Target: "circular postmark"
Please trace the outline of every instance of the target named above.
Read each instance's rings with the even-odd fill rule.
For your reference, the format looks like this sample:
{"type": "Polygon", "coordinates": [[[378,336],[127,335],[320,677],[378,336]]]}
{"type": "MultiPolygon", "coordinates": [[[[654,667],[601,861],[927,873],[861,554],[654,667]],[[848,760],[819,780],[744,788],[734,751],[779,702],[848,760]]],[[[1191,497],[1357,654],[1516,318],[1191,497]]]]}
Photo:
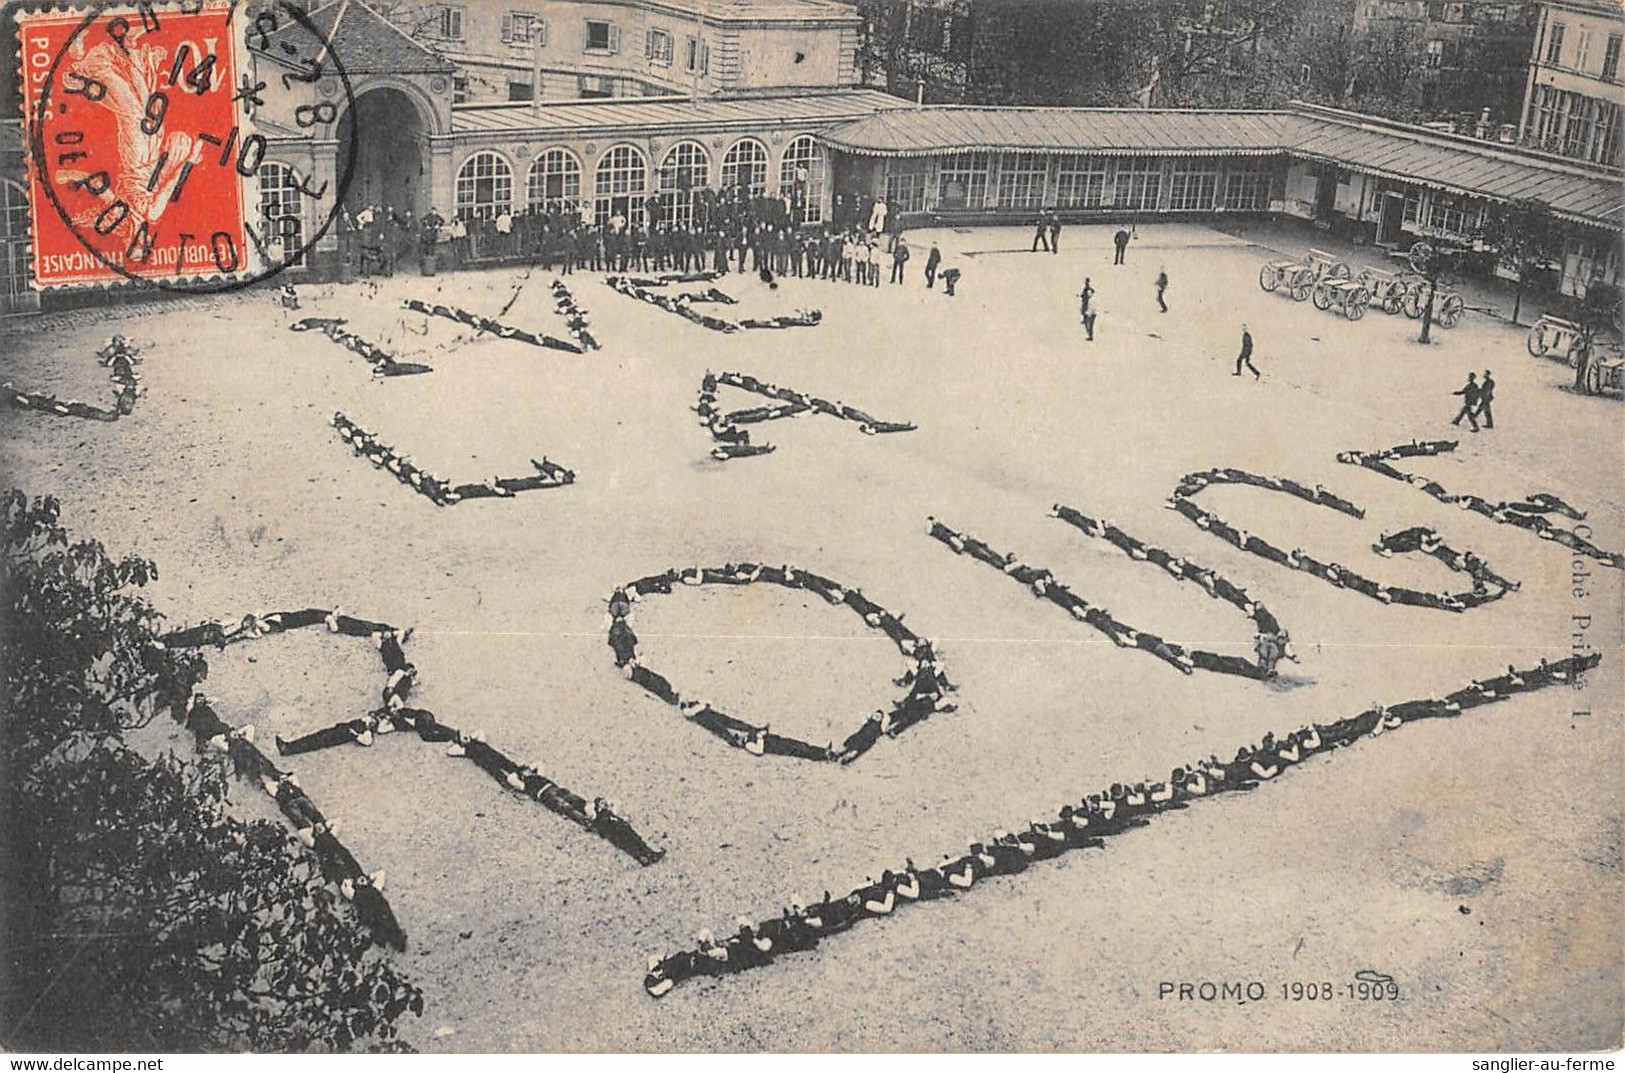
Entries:
{"type": "Polygon", "coordinates": [[[315,179],[315,141],[334,139],[341,117],[354,108],[353,86],[330,41],[302,8],[286,0],[250,5],[243,0],[97,0],[87,13],[50,11],[18,14],[29,131],[36,284],[40,289],[126,281],[189,293],[223,292],[252,285],[302,261],[335,224],[355,169],[357,138],[337,139],[343,147],[330,179],[315,179]],[[316,95],[316,82],[335,79],[342,88],[342,103],[316,95]],[[302,160],[303,170],[274,159],[279,156],[302,160]]]}

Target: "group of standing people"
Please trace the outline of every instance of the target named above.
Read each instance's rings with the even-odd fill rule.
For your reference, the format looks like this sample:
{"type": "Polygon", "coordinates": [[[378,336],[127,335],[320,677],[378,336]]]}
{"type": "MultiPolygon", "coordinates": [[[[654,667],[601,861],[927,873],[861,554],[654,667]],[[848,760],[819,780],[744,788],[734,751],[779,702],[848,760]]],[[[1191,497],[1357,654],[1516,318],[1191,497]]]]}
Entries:
{"type": "Polygon", "coordinates": [[[1460,409],[1451,424],[1459,426],[1463,419],[1467,420],[1472,432],[1480,431],[1480,419],[1484,429],[1494,429],[1492,405],[1496,385],[1490,370],[1485,369],[1482,381],[1478,380],[1477,374],[1469,371],[1465,385],[1452,394],[1463,399],[1460,409]]]}

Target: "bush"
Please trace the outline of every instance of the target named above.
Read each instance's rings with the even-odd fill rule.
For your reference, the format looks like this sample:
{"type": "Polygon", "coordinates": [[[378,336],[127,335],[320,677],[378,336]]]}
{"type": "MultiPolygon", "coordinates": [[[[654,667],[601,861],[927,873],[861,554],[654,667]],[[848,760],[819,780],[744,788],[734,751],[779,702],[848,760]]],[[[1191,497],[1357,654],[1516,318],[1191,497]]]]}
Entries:
{"type": "Polygon", "coordinates": [[[0,1044],[9,1049],[165,1051],[403,1049],[395,1023],[404,1012],[422,1013],[422,995],[381,952],[299,843],[278,823],[245,821],[229,814],[226,771],[220,762],[144,757],[125,744],[124,734],[166,710],[178,715],[207,668],[199,657],[154,645],[158,616],[137,591],[157,574],[153,564],[135,557],[112,561],[98,542],[71,543],[58,524],[58,504],[12,491],[5,498],[4,616],[0,644],[5,694],[0,700],[0,944],[0,1044]]]}

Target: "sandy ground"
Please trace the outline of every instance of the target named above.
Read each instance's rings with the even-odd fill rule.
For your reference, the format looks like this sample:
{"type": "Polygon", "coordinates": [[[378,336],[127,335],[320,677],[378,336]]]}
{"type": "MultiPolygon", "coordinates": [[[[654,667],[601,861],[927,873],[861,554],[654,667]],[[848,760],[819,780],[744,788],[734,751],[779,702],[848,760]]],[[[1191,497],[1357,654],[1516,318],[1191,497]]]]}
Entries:
{"type": "MultiPolygon", "coordinates": [[[[27,322],[4,339],[6,377],[87,399],[102,395],[92,350],[115,329],[145,344],[147,398],[117,425],[0,413],[1,463],[29,492],[61,496],[71,528],[160,563],[151,598],[176,624],[315,603],[414,627],[420,702],[587,796],[608,795],[670,854],[649,870],[414,738],[299,757],[295,770],[368,868],[384,868],[429,1010],[406,1032],[423,1049],[1573,1050],[1619,1046],[1623,1034],[1621,576],[1595,567],[1576,589],[1567,551],[1334,459],[1336,451],[1451,435],[1452,392],[1470,368],[1495,370],[1497,426],[1414,470],[1492,499],[1549,490],[1587,510],[1599,545],[1625,545],[1620,402],[1572,396],[1567,366],[1526,356],[1520,332],[1476,314],[1423,349],[1412,321],[1375,314],[1355,324],[1258,290],[1257,265],[1276,251],[1202,227],[1142,227],[1125,267],[1111,267],[1109,228],[1067,228],[1061,255],[1027,255],[1025,231],[920,232],[907,288],[728,278],[736,315],[821,307],[819,328],[721,336],[613,293],[589,273],[570,280],[605,349],[580,357],[484,338],[398,310],[402,297],[442,299],[493,315],[523,283],[509,322],[562,335],[543,275],[511,270],[392,280],[377,288],[304,288],[305,314],[349,316],[351,329],[435,366],[434,374],[375,384],[362,363],[318,334],[295,335],[266,294],[27,322]],[[603,640],[604,600],[617,583],[666,567],[742,559],[800,564],[861,588],[938,643],[961,705],[841,768],[729,750],[620,677],[603,640]],[[1570,648],[1574,614],[1606,660],[1583,693],[1551,692],[1421,726],[1307,764],[1257,793],[1191,808],[1110,843],[849,932],[757,972],[685,985],[658,1003],[641,991],[644,956],[862,880],[908,855],[923,863],[1107,785],[1379,702],[1423,696],[1570,648]],[[1272,685],[1175,671],[1110,643],[924,535],[928,513],[1039,563],[1134,625],[1218,651],[1251,650],[1245,618],[1045,516],[1059,500],[1222,571],[1259,596],[1293,633],[1303,663],[1272,685]],[[1522,584],[1521,592],[1465,615],[1387,606],[1242,554],[1162,507],[1180,474],[1221,464],[1320,482],[1368,509],[1363,522],[1254,489],[1213,488],[1203,501],[1262,536],[1400,583],[1453,587],[1459,579],[1428,559],[1379,560],[1368,547],[1381,531],[1426,523],[1522,584]],[[719,465],[689,409],[704,370],[738,369],[921,427],[879,438],[826,418],[754,426],[776,454],[719,465]],[[439,509],[353,457],[326,424],[335,408],[453,480],[522,473],[543,453],[577,470],[574,487],[439,509]],[[1283,982],[1347,982],[1362,968],[1390,974],[1403,990],[1396,1003],[1282,1000],[1283,982]],[[1162,982],[1262,982],[1263,1003],[1160,999],[1162,982]],[[956,299],[923,289],[918,271],[932,237],[966,273],[956,299]],[[1241,320],[1252,325],[1263,382],[1229,376],[1241,320]],[[1074,296],[1085,273],[1097,287],[1098,341],[1083,342],[1074,296]],[[1163,265],[1173,313],[1158,315],[1151,282],[1163,265]]],[[[647,660],[678,685],[799,737],[837,739],[895,692],[896,651],[849,613],[778,591],[706,590],[650,600],[635,613],[647,660]]],[[[206,688],[225,718],[287,735],[361,713],[383,680],[367,646],[312,632],[215,654],[206,688]]]]}

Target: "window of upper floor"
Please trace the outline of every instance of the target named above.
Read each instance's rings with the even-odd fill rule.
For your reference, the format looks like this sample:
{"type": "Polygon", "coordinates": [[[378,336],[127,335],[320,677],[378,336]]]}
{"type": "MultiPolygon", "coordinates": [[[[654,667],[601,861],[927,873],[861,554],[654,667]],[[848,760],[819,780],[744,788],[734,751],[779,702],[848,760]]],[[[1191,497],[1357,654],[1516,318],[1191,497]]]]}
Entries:
{"type": "Polygon", "coordinates": [[[1622,34],[1615,33],[1609,35],[1606,43],[1601,72],[1601,77],[1608,81],[1618,81],[1618,76],[1622,42],[1622,34]]]}
{"type": "Polygon", "coordinates": [[[691,73],[697,72],[702,75],[708,74],[709,62],[709,46],[691,36],[686,39],[685,60],[685,70],[691,73]]]}
{"type": "Polygon", "coordinates": [[[1593,35],[1591,30],[1587,28],[1580,28],[1577,33],[1575,54],[1573,64],[1574,68],[1579,71],[1584,71],[1588,65],[1593,35]]]}
{"type": "Polygon", "coordinates": [[[501,25],[501,38],[503,42],[512,45],[541,47],[546,45],[546,24],[541,15],[533,12],[511,10],[503,14],[501,25]]]}
{"type": "Polygon", "coordinates": [[[673,43],[671,35],[667,31],[659,29],[649,29],[646,34],[646,58],[653,63],[667,66],[671,65],[673,58],[673,43]]]}
{"type": "Polygon", "coordinates": [[[1545,60],[1547,64],[1556,64],[1560,62],[1564,39],[1565,25],[1562,21],[1552,23],[1548,40],[1545,60]]]}
{"type": "Polygon", "coordinates": [[[462,5],[441,4],[432,9],[432,14],[428,27],[431,32],[442,40],[453,41],[462,41],[464,36],[464,18],[466,10],[462,5]]]}
{"type": "Polygon", "coordinates": [[[584,51],[589,53],[614,54],[619,51],[619,27],[612,22],[603,20],[585,20],[584,51]]]}

